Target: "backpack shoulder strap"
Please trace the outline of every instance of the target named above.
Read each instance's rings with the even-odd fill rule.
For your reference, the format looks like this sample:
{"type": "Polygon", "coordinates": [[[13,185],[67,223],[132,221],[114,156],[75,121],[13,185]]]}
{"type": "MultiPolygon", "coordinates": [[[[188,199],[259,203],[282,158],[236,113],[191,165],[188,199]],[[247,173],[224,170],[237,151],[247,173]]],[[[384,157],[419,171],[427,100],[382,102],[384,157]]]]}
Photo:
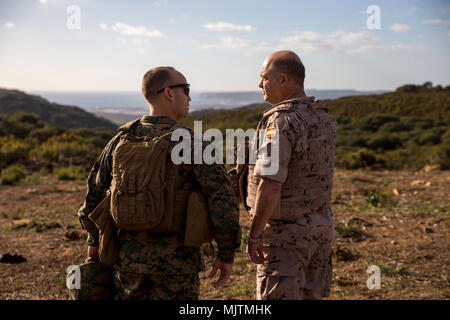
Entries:
{"type": "Polygon", "coordinates": [[[138,119],[131,121],[121,126],[118,130],[119,131],[121,131],[123,133],[127,133],[131,131],[132,131],[133,127],[137,126],[140,123],[141,119],[142,118],[138,118],[138,119]]]}

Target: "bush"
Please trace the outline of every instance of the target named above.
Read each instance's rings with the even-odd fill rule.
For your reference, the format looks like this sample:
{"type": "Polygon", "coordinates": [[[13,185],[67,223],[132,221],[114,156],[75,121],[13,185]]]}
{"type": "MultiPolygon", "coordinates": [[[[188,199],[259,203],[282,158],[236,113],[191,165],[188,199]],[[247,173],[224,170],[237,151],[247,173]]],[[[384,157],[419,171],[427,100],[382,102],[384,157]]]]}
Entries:
{"type": "Polygon", "coordinates": [[[39,143],[42,143],[49,139],[50,137],[58,135],[62,133],[62,129],[49,125],[46,124],[44,127],[35,129],[30,132],[29,137],[37,139],[39,143]]]}
{"type": "Polygon", "coordinates": [[[439,133],[435,131],[432,131],[428,132],[424,132],[424,134],[418,137],[417,140],[416,140],[419,145],[434,145],[439,144],[441,139],[439,133]]]}
{"type": "Polygon", "coordinates": [[[439,147],[436,160],[437,164],[439,164],[441,170],[450,170],[450,143],[446,144],[443,144],[439,147]]]}
{"type": "Polygon", "coordinates": [[[3,185],[11,185],[15,184],[26,177],[25,169],[22,166],[18,165],[12,165],[1,171],[0,182],[3,185]]]}
{"type": "Polygon", "coordinates": [[[367,141],[367,145],[370,149],[375,150],[389,150],[397,148],[399,146],[401,146],[401,142],[399,137],[390,133],[382,132],[383,133],[378,133],[374,135],[367,141]]]}
{"type": "Polygon", "coordinates": [[[87,178],[87,173],[85,169],[79,166],[70,166],[66,168],[54,168],[53,172],[59,180],[64,180],[62,181],[71,180],[83,180],[87,178]]]}
{"type": "Polygon", "coordinates": [[[401,121],[397,122],[391,122],[387,123],[380,127],[379,131],[391,132],[395,132],[408,131],[412,129],[410,126],[405,123],[401,121]]]}
{"type": "Polygon", "coordinates": [[[100,152],[92,144],[86,143],[82,137],[72,134],[65,133],[61,135],[52,137],[38,147],[31,151],[32,156],[51,162],[69,162],[72,157],[85,157],[91,155],[96,155],[100,152]]]}
{"type": "Polygon", "coordinates": [[[372,151],[365,148],[362,148],[355,152],[347,154],[345,162],[348,169],[355,169],[368,167],[372,166],[376,164],[384,164],[384,161],[376,156],[376,154],[372,151]]]}
{"type": "Polygon", "coordinates": [[[358,130],[350,131],[352,130],[341,130],[343,131],[339,131],[337,145],[340,146],[361,147],[367,147],[367,143],[365,138],[363,132],[358,130]]]}
{"type": "Polygon", "coordinates": [[[12,136],[5,137],[0,137],[0,167],[5,167],[15,162],[27,160],[30,147],[25,141],[16,138],[12,136]]]}
{"type": "Polygon", "coordinates": [[[391,122],[396,122],[400,119],[398,117],[387,114],[373,113],[360,119],[356,121],[355,121],[354,125],[357,129],[375,132],[381,127],[385,124],[391,122]]]}

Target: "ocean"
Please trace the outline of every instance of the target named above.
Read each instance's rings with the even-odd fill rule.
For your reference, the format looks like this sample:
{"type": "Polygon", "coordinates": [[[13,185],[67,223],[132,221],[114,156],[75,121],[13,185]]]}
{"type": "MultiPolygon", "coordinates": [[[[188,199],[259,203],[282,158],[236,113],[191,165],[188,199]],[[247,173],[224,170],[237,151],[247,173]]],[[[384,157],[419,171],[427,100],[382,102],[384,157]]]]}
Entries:
{"type": "MultiPolygon", "coordinates": [[[[51,102],[66,105],[77,106],[94,113],[108,113],[135,114],[148,113],[148,106],[141,92],[74,92],[52,91],[35,91],[29,93],[41,96],[51,102]]],[[[201,92],[191,92],[191,96],[190,111],[196,111],[210,109],[230,109],[258,102],[263,102],[263,98],[261,92],[219,92],[215,93],[201,92]]]]}
{"type": "MultiPolygon", "coordinates": [[[[28,93],[39,95],[52,102],[65,105],[77,106],[94,113],[101,113],[140,114],[148,112],[148,106],[141,93],[142,92],[94,92],[76,91],[72,92],[54,91],[33,91],[28,93]]],[[[196,111],[210,109],[230,109],[243,106],[254,103],[259,103],[263,102],[263,97],[260,91],[243,91],[241,92],[191,92],[191,96],[190,111],[196,111]]],[[[346,90],[323,90],[311,89],[305,91],[308,96],[314,96],[318,99],[334,99],[345,96],[363,95],[383,93],[387,91],[359,91],[350,89],[346,90]]]]}

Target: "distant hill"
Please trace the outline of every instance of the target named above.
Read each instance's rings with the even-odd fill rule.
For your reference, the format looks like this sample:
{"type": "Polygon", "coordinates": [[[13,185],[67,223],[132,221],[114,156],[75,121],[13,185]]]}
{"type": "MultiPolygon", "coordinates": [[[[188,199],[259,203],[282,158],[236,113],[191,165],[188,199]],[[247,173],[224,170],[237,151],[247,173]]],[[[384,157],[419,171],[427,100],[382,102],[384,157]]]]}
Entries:
{"type": "MultiPolygon", "coordinates": [[[[343,97],[354,96],[366,95],[381,94],[389,91],[378,90],[374,91],[360,91],[352,89],[306,89],[307,96],[314,96],[318,99],[324,100],[325,99],[335,99],[343,97]]],[[[239,102],[243,101],[256,102],[263,102],[263,97],[260,91],[243,91],[241,92],[204,92],[200,94],[200,98],[217,99],[225,99],[231,102],[239,102]]]]}
{"type": "MultiPolygon", "coordinates": [[[[327,105],[338,123],[338,142],[336,152],[336,165],[352,169],[367,167],[382,167],[392,169],[419,169],[427,165],[439,165],[441,169],[450,169],[450,86],[445,87],[439,86],[433,87],[429,81],[421,85],[405,85],[385,94],[346,97],[330,100],[323,100],[327,105]]],[[[243,129],[256,128],[264,110],[271,106],[262,102],[230,110],[208,110],[193,112],[185,123],[192,127],[195,120],[202,120],[202,129],[219,128],[224,134],[226,129],[243,129]]]]}
{"type": "MultiPolygon", "coordinates": [[[[383,113],[401,117],[406,116],[431,119],[444,122],[450,126],[450,87],[443,88],[439,86],[429,88],[425,88],[428,84],[427,82],[422,86],[407,85],[397,88],[395,92],[389,92],[381,94],[362,95],[338,98],[338,99],[323,100],[327,105],[340,124],[348,123],[373,113],[383,113]],[[412,87],[420,89],[410,89],[412,87]]],[[[255,128],[261,117],[264,110],[271,106],[266,103],[256,103],[229,110],[211,109],[191,112],[190,117],[186,122],[191,125],[194,120],[203,120],[203,128],[215,127],[219,129],[234,128],[240,128],[244,129],[255,128]]]]}
{"type": "Polygon", "coordinates": [[[96,116],[76,106],[69,106],[52,103],[45,99],[39,96],[26,94],[25,92],[0,88],[0,113],[12,114],[18,111],[22,111],[39,115],[43,121],[68,129],[85,127],[86,128],[90,128],[105,127],[113,130],[117,128],[117,125],[108,120],[96,116]]]}

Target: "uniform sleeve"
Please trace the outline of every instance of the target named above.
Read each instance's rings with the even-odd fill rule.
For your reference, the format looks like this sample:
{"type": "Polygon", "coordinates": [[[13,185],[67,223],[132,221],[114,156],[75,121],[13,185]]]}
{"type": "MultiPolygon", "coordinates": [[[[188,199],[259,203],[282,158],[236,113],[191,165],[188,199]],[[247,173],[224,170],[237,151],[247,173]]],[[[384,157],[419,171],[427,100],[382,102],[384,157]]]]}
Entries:
{"type": "Polygon", "coordinates": [[[258,149],[258,153],[254,171],[254,176],[262,178],[266,178],[283,183],[286,181],[288,173],[288,167],[292,153],[296,147],[295,135],[292,129],[291,131],[289,120],[286,114],[283,113],[269,119],[266,130],[261,130],[259,139],[260,145],[258,149]]]}
{"type": "Polygon", "coordinates": [[[207,200],[211,218],[215,227],[215,238],[218,248],[218,258],[223,262],[228,263],[232,263],[234,258],[235,249],[239,247],[241,240],[239,222],[239,213],[237,204],[232,193],[232,186],[225,169],[224,165],[220,164],[198,164],[193,166],[194,175],[202,190],[203,194],[207,200]]]}
{"type": "Polygon", "coordinates": [[[78,211],[78,215],[82,228],[88,232],[88,244],[92,246],[99,246],[99,231],[95,224],[90,220],[88,216],[98,205],[102,201],[106,195],[106,192],[110,186],[112,178],[112,153],[120,139],[120,133],[112,139],[104,149],[92,168],[88,178],[87,187],[87,192],[84,203],[78,211]]]}

